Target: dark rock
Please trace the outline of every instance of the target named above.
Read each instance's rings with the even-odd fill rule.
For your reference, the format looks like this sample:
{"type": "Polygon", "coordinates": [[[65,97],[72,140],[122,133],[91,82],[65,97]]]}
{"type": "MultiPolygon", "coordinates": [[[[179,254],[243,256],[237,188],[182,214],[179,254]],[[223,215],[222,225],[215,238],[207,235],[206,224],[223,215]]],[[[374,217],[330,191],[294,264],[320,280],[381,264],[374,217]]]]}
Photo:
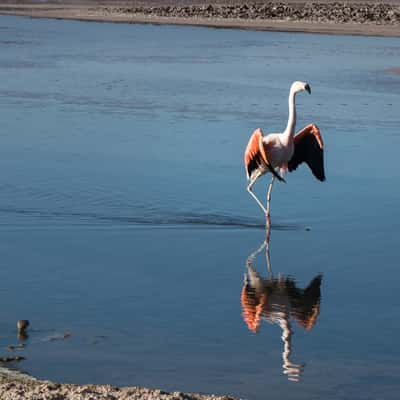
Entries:
{"type": "Polygon", "coordinates": [[[30,324],[29,320],[18,320],[17,323],[17,328],[19,333],[25,332],[28,327],[30,324]]]}
{"type": "Polygon", "coordinates": [[[8,356],[4,357],[0,357],[0,362],[5,362],[20,361],[25,359],[25,357],[19,356],[8,356]]]}

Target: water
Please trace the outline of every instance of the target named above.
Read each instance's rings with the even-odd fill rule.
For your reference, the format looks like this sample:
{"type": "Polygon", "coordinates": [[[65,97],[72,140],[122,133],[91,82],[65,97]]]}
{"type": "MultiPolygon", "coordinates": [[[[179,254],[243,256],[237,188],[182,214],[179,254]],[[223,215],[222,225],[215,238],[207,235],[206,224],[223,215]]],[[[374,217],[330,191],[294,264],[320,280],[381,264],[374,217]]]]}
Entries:
{"type": "MultiPolygon", "coordinates": [[[[149,386],[170,390],[225,393],[248,399],[280,398],[291,399],[394,399],[398,397],[399,351],[398,249],[400,182],[398,169],[400,77],[393,69],[400,66],[400,43],[398,39],[257,32],[183,27],[105,24],[0,17],[0,248],[1,354],[7,354],[6,345],[17,344],[16,319],[30,319],[31,326],[24,350],[14,350],[27,359],[13,366],[41,378],[67,382],[149,386]],[[273,310],[282,314],[272,316],[260,306],[258,333],[251,332],[242,316],[242,292],[247,259],[263,242],[263,215],[245,190],[243,150],[252,131],[260,125],[265,132],[282,130],[286,124],[288,88],[293,80],[309,80],[313,95],[298,95],[298,128],[313,121],[319,125],[326,145],[326,183],[316,181],[305,166],[287,177],[288,184],[275,184],[272,200],[271,266],[275,277],[269,279],[263,250],[252,260],[254,283],[263,282],[273,310]],[[289,361],[300,366],[295,372],[284,375],[289,339],[282,324],[291,308],[289,361]]],[[[263,198],[268,180],[256,183],[256,192],[263,198]]],[[[261,288],[252,300],[264,305],[261,288]]]]}

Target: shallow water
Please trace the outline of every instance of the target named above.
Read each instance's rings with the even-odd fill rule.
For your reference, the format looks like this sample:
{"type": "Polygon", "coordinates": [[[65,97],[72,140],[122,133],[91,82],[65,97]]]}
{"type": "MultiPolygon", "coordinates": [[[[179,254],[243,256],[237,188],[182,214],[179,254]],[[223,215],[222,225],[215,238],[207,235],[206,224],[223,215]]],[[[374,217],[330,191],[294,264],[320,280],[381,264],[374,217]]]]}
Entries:
{"type": "MultiPolygon", "coordinates": [[[[389,38],[329,36],[181,27],[106,24],[0,17],[0,249],[3,263],[0,272],[0,345],[4,354],[6,345],[18,343],[15,320],[28,318],[32,323],[25,349],[16,351],[27,359],[15,366],[38,377],[68,382],[150,386],[171,390],[224,393],[251,399],[277,398],[294,399],[394,399],[398,397],[399,349],[398,250],[400,183],[397,162],[399,143],[400,76],[392,71],[400,65],[400,41],[389,38]],[[276,184],[273,191],[271,261],[275,280],[269,280],[263,251],[251,263],[263,280],[275,311],[292,309],[289,361],[302,365],[297,382],[289,381],[283,370],[282,314],[273,320],[264,309],[254,334],[244,320],[241,300],[247,259],[263,242],[262,215],[246,191],[242,155],[250,133],[259,125],[266,131],[281,131],[286,124],[288,88],[292,80],[309,80],[313,94],[298,96],[298,128],[312,121],[319,125],[326,145],[326,183],[316,182],[305,166],[287,177],[288,184],[276,184]],[[301,319],[296,308],[306,298],[314,312],[301,319]],[[321,283],[309,298],[302,291],[321,274],[321,283]]],[[[264,197],[266,180],[256,185],[257,194],[264,197]]]]}

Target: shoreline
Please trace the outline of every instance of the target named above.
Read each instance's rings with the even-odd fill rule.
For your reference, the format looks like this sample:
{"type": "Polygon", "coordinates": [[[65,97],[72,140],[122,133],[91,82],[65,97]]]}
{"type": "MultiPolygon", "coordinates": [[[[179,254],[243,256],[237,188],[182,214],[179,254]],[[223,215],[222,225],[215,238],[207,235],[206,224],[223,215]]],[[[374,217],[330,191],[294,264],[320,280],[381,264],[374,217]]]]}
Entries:
{"type": "Polygon", "coordinates": [[[1,400],[72,400],[81,400],[85,399],[100,400],[207,400],[239,400],[230,396],[223,396],[208,394],[202,394],[177,392],[168,392],[157,389],[151,389],[140,387],[118,387],[106,384],[86,384],[82,385],[58,383],[45,380],[40,380],[18,371],[5,368],[0,366],[0,396],[1,400]]]}
{"type": "Polygon", "coordinates": [[[10,15],[37,18],[64,19],[84,21],[141,24],[196,26],[201,27],[266,31],[294,32],[324,34],[395,37],[400,37],[400,3],[393,2],[381,3],[379,7],[373,3],[352,1],[348,3],[350,11],[345,15],[339,11],[345,6],[334,3],[319,2],[321,9],[315,11],[311,6],[305,7],[304,3],[298,3],[294,0],[279,4],[272,11],[261,9],[266,14],[260,15],[255,5],[251,3],[243,10],[244,5],[233,5],[227,6],[214,2],[191,6],[173,6],[165,5],[154,7],[148,5],[135,7],[128,6],[124,3],[114,2],[110,4],[93,1],[81,4],[70,0],[63,4],[46,2],[40,4],[0,2],[0,15],[10,15]],[[363,22],[354,22],[358,20],[368,20],[363,22]],[[339,22],[346,19],[350,22],[339,22]],[[207,8],[211,6],[211,13],[207,8]],[[274,16],[270,17],[268,12],[274,16]],[[252,13],[248,12],[251,8],[252,13]]]}

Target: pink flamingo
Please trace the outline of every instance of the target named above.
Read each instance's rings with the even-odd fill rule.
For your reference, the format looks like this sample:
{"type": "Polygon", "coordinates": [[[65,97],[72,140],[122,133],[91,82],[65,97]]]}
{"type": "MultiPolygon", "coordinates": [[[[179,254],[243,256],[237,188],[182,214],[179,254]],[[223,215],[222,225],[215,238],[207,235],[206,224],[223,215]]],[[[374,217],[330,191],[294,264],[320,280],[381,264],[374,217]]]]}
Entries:
{"type": "Polygon", "coordinates": [[[318,128],[315,124],[310,124],[303,128],[295,136],[296,114],[295,97],[298,92],[306,91],[311,95],[311,90],[309,84],[305,82],[295,81],[291,86],[289,96],[289,115],[287,125],[285,129],[282,133],[271,133],[265,136],[260,128],[256,129],[251,136],[245,151],[244,160],[248,182],[247,190],[257,203],[266,215],[267,231],[267,243],[269,243],[270,233],[270,202],[273,183],[275,178],[281,181],[285,182],[283,176],[288,171],[290,172],[296,169],[298,165],[304,162],[309,166],[314,176],[321,181],[325,180],[323,153],[324,146],[320,132],[318,128]],[[272,173],[272,178],[268,188],[267,197],[267,209],[253,192],[252,188],[258,178],[268,172],[272,173]]]}

